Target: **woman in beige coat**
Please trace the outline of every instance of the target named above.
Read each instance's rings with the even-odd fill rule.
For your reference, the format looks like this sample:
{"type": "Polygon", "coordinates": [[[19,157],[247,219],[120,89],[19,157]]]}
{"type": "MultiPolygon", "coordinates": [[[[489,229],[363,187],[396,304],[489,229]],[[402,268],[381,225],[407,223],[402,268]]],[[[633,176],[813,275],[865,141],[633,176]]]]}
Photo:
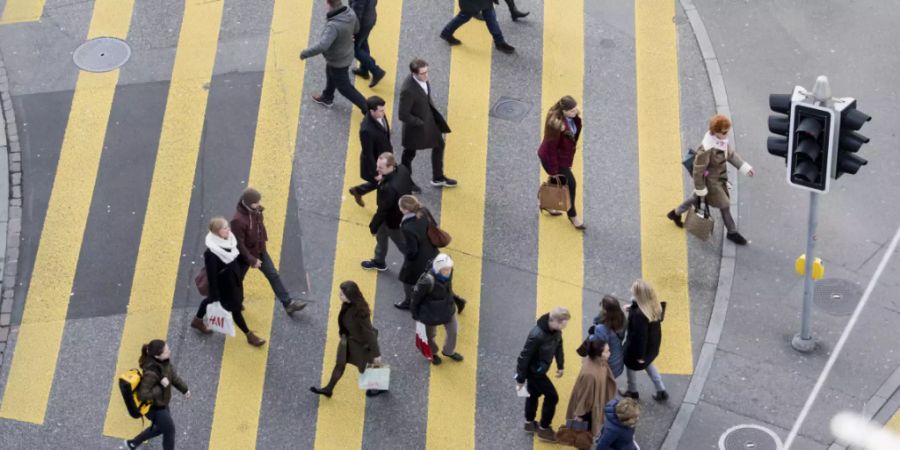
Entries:
{"type": "Polygon", "coordinates": [[[604,407],[611,400],[615,398],[616,392],[616,383],[607,363],[610,353],[608,343],[596,335],[590,335],[587,341],[587,356],[583,357],[581,370],[572,391],[566,415],[567,419],[582,420],[588,422],[592,435],[597,436],[601,431],[604,420],[604,407]]]}
{"type": "Polygon", "coordinates": [[[741,158],[729,143],[728,134],[731,128],[731,121],[723,115],[716,115],[709,121],[709,130],[704,136],[700,146],[696,152],[694,160],[692,173],[694,188],[693,194],[680,205],[668,213],[667,217],[679,227],[683,227],[682,216],[693,205],[697,205],[700,199],[706,201],[709,206],[720,209],[727,232],[726,238],[738,245],[745,245],[749,242],[739,233],[730,211],[730,203],[729,186],[726,163],[730,163],[742,173],[751,177],[754,176],[753,168],[741,158]]]}

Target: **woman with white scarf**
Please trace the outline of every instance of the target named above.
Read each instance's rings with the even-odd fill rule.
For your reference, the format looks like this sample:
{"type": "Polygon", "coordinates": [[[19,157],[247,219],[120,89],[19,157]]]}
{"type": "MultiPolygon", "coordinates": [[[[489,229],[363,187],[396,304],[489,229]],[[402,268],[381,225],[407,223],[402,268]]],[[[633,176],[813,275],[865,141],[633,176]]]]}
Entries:
{"type": "Polygon", "coordinates": [[[714,115],[709,122],[709,128],[695,154],[692,173],[694,188],[692,195],[677,207],[669,212],[667,217],[679,227],[683,227],[682,216],[692,205],[696,205],[699,199],[703,199],[709,206],[720,209],[727,232],[726,238],[738,245],[745,245],[749,242],[739,232],[730,211],[730,200],[727,167],[726,163],[730,163],[743,174],[753,177],[754,173],[752,166],[745,162],[729,143],[728,134],[731,128],[731,121],[723,115],[714,115]]]}
{"type": "Polygon", "coordinates": [[[242,314],[243,292],[241,269],[237,258],[239,254],[236,237],[232,234],[228,221],[223,217],[213,217],[209,223],[209,232],[205,239],[207,249],[204,253],[204,257],[209,289],[209,295],[201,304],[191,324],[192,327],[204,333],[210,332],[202,321],[206,311],[207,305],[216,301],[220,302],[223,308],[231,312],[234,322],[240,330],[244,332],[250,345],[259,347],[267,342],[250,331],[242,314]]]}

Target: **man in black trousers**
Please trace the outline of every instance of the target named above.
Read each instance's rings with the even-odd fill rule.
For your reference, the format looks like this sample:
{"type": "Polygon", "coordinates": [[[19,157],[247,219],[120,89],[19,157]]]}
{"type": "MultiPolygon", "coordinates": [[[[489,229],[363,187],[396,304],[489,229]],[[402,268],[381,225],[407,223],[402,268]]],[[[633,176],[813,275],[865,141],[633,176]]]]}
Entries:
{"type": "Polygon", "coordinates": [[[326,61],[326,86],[320,95],[312,95],[313,101],[330,108],[333,104],[335,89],[353,103],[364,113],[366,108],[365,97],[350,83],[349,74],[349,68],[354,58],[354,35],[359,31],[359,24],[353,10],[342,4],[342,0],[325,0],[328,7],[327,21],[316,44],[300,52],[300,59],[305,59],[322,53],[326,61]]]}
{"type": "Polygon", "coordinates": [[[349,193],[353,196],[357,204],[361,207],[365,206],[362,196],[378,188],[376,164],[379,155],[386,152],[392,153],[393,149],[390,136],[390,128],[385,116],[385,102],[380,96],[372,96],[367,99],[367,112],[360,124],[359,135],[361,145],[360,164],[360,177],[367,182],[356,186],[349,189],[349,193]]]}
{"type": "Polygon", "coordinates": [[[371,55],[368,43],[368,38],[370,33],[374,27],[377,19],[376,8],[378,0],[349,0],[350,7],[354,10],[360,25],[358,32],[354,36],[355,45],[354,49],[356,58],[359,62],[359,68],[353,69],[353,73],[363,79],[369,79],[369,75],[372,74],[372,79],[369,85],[370,89],[374,87],[382,80],[386,73],[382,68],[378,66],[374,59],[371,55]]]}
{"type": "Polygon", "coordinates": [[[504,53],[511,54],[515,52],[515,48],[507,43],[505,40],[494,10],[492,0],[459,0],[459,13],[449,22],[446,25],[439,36],[451,45],[458,45],[462,42],[453,36],[453,33],[460,27],[480,13],[486,24],[488,29],[494,40],[495,48],[504,53]]]}
{"type": "MultiPolygon", "coordinates": [[[[445,176],[443,169],[443,160],[445,145],[443,134],[451,131],[445,119],[432,103],[427,61],[416,58],[410,64],[411,75],[404,81],[401,90],[398,111],[398,117],[402,124],[402,164],[412,173],[412,162],[416,155],[417,150],[431,148],[432,178],[431,185],[437,187],[455,187],[458,182],[445,176]]],[[[421,192],[419,187],[413,183],[413,193],[421,192]]]]}
{"type": "Polygon", "coordinates": [[[403,215],[399,207],[399,198],[411,193],[412,183],[409,172],[403,165],[397,165],[394,155],[388,151],[379,155],[376,165],[378,185],[377,192],[377,209],[369,224],[370,232],[376,237],[376,245],[373,259],[360,262],[363,269],[385,271],[387,267],[385,262],[388,249],[388,237],[394,242],[401,252],[405,253],[405,241],[400,226],[403,215]]]}

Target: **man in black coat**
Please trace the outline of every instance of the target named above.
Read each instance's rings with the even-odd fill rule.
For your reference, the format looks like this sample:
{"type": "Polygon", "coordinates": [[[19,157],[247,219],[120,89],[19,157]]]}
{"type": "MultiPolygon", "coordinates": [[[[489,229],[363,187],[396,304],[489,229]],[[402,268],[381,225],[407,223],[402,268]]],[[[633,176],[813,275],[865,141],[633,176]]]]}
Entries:
{"type": "Polygon", "coordinates": [[[383,271],[387,270],[385,259],[388,251],[388,237],[394,242],[402,253],[406,250],[403,235],[400,229],[400,223],[403,216],[399,208],[398,202],[400,197],[411,193],[412,183],[408,170],[402,166],[397,166],[393,153],[385,152],[379,156],[376,165],[378,183],[377,194],[377,209],[369,224],[370,231],[376,238],[376,245],[373,259],[362,261],[361,266],[365,269],[383,271]]]}
{"type": "Polygon", "coordinates": [[[452,35],[456,30],[480,13],[486,24],[488,29],[494,40],[495,48],[504,53],[511,54],[515,52],[515,48],[507,43],[504,38],[493,7],[493,0],[459,0],[459,12],[444,28],[439,36],[451,45],[461,45],[461,41],[452,35]]]}
{"type": "MultiPolygon", "coordinates": [[[[443,169],[443,158],[445,145],[443,134],[451,131],[445,119],[432,103],[427,61],[416,58],[410,64],[411,75],[404,81],[401,90],[398,111],[398,117],[402,124],[402,141],[403,151],[401,160],[403,165],[412,173],[411,165],[417,150],[431,148],[432,178],[431,185],[437,187],[455,187],[458,182],[445,176],[443,169]]],[[[414,192],[420,192],[419,187],[413,184],[414,192]]]]}
{"type": "Polygon", "coordinates": [[[348,189],[359,206],[365,206],[362,196],[378,188],[376,164],[379,155],[386,152],[392,153],[393,149],[390,137],[390,128],[385,116],[385,102],[381,97],[374,96],[367,98],[367,112],[360,124],[359,133],[361,146],[360,163],[360,177],[367,182],[348,189]]]}
{"type": "Polygon", "coordinates": [[[352,72],[363,79],[369,79],[369,75],[372,74],[372,80],[369,85],[370,89],[374,87],[382,80],[386,73],[381,67],[379,67],[370,53],[370,49],[368,43],[368,37],[375,25],[377,17],[376,9],[378,0],[349,0],[350,7],[354,10],[359,22],[359,30],[354,36],[354,56],[359,62],[359,67],[352,72]]]}
{"type": "Polygon", "coordinates": [[[529,334],[517,362],[516,376],[517,390],[522,390],[527,380],[527,390],[530,396],[526,399],[524,431],[537,434],[538,438],[549,441],[556,440],[551,424],[559,398],[556,390],[548,376],[553,359],[556,359],[557,368],[556,377],[562,377],[564,366],[564,357],[562,343],[562,331],[566,326],[571,316],[565,308],[558,307],[541,316],[529,334]],[[539,396],[544,396],[540,424],[535,422],[539,396]]]}

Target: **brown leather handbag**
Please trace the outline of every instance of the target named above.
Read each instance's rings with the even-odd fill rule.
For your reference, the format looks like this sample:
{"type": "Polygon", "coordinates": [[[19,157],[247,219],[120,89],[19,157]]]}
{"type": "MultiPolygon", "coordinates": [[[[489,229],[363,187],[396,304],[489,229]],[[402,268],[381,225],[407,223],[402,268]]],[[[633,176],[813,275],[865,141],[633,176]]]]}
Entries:
{"type": "Polygon", "coordinates": [[[203,267],[195,278],[195,283],[198,291],[201,295],[205,297],[209,295],[209,286],[207,273],[205,267],[203,267]]]}
{"type": "Polygon", "coordinates": [[[548,181],[543,182],[540,187],[538,193],[539,207],[541,211],[568,211],[571,207],[571,203],[569,191],[565,177],[558,175],[548,177],[548,181]]]}
{"type": "Polygon", "coordinates": [[[696,205],[692,205],[686,216],[684,223],[684,228],[689,232],[704,241],[708,240],[713,233],[714,225],[714,220],[710,214],[708,202],[698,197],[696,205]]]}
{"type": "Polygon", "coordinates": [[[424,213],[428,221],[426,232],[428,239],[435,247],[440,248],[448,246],[452,240],[451,235],[438,226],[434,218],[428,209],[423,208],[424,213]]]}

